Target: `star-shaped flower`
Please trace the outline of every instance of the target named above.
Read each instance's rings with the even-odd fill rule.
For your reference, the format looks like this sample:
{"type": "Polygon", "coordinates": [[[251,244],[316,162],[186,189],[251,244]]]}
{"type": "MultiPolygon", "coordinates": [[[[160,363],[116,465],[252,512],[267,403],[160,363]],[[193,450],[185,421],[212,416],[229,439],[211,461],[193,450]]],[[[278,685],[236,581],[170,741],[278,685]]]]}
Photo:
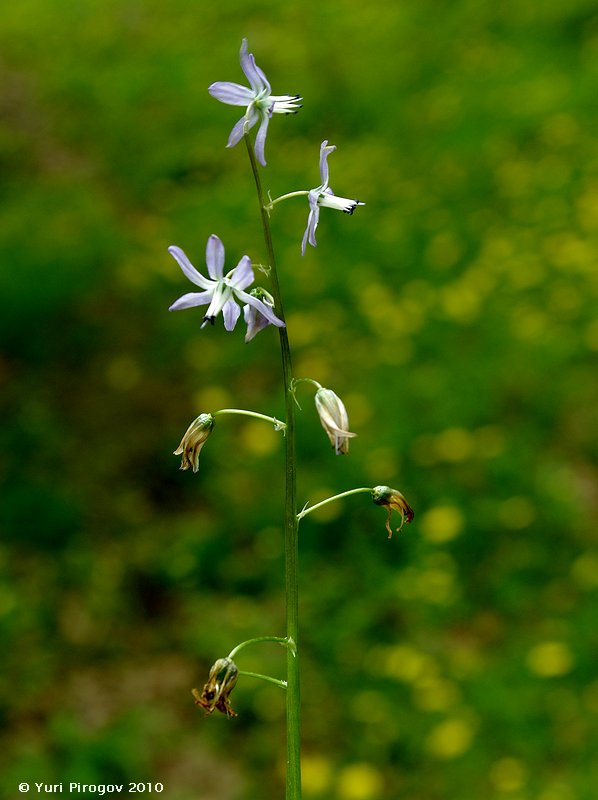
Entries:
{"type": "Polygon", "coordinates": [[[253,54],[249,53],[247,39],[243,39],[240,51],[240,65],[252,88],[246,87],[236,83],[219,81],[212,84],[207,90],[212,96],[224,103],[239,106],[246,106],[246,112],[232,129],[226,147],[233,147],[240,141],[244,134],[260,120],[260,124],[255,143],[255,154],[261,165],[266,166],[264,150],[269,121],[273,113],[291,114],[296,113],[301,106],[299,95],[290,95],[276,96],[271,94],[271,85],[263,72],[256,64],[253,54]]]}
{"type": "Polygon", "coordinates": [[[224,320],[224,326],[227,331],[233,330],[239,317],[241,310],[236,300],[253,307],[272,324],[281,328],[286,324],[274,314],[271,307],[256,297],[244,291],[255,280],[249,257],[243,256],[236,267],[224,276],[223,271],[225,256],[224,246],[216,235],[211,235],[208,240],[206,250],[206,262],[210,279],[206,278],[197,271],[181,248],[172,245],[168,250],[178,263],[186,277],[205,291],[188,293],[182,296],[171,305],[169,310],[174,311],[204,305],[209,305],[203,319],[202,328],[208,323],[213,324],[217,315],[222,312],[224,320]]]}
{"type": "Polygon", "coordinates": [[[328,146],[328,141],[324,140],[321,145],[320,152],[320,171],[321,185],[309,191],[308,198],[310,208],[307,225],[302,242],[302,255],[304,255],[307,243],[316,246],[315,233],[319,220],[320,207],[327,207],[342,211],[352,216],[356,206],[365,204],[357,200],[348,199],[336,196],[329,186],[329,170],[327,161],[329,154],[335,150],[337,146],[328,146]]]}

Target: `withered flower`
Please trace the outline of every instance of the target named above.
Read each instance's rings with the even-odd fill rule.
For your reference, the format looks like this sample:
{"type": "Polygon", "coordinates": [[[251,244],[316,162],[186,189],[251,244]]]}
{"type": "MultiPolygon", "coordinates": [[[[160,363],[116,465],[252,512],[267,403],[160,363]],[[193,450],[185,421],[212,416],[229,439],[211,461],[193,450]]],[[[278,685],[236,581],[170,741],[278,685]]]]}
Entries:
{"type": "Polygon", "coordinates": [[[401,516],[401,525],[397,529],[397,533],[401,530],[405,522],[410,523],[414,517],[414,512],[407,502],[402,493],[397,490],[387,486],[377,486],[372,489],[372,497],[374,504],[385,507],[388,511],[388,515],[386,523],[386,528],[389,534],[388,539],[392,538],[393,531],[390,526],[391,511],[396,510],[401,516]]]}
{"type": "Polygon", "coordinates": [[[320,387],[315,394],[315,404],[322,425],[337,455],[342,454],[347,454],[349,449],[349,439],[357,435],[349,431],[349,423],[347,411],[342,401],[332,390],[320,387]]]}
{"type": "Polygon", "coordinates": [[[198,471],[200,451],[211,433],[214,425],[214,418],[212,414],[206,413],[202,413],[190,425],[184,435],[178,448],[173,453],[182,456],[180,469],[185,470],[192,468],[194,473],[198,471]]]}
{"type": "Polygon", "coordinates": [[[193,689],[192,693],[195,699],[195,704],[206,710],[206,716],[210,715],[216,709],[230,718],[238,715],[232,708],[229,701],[229,696],[238,679],[238,670],[235,664],[230,658],[226,657],[217,660],[210,669],[208,680],[201,693],[197,689],[193,689]]]}

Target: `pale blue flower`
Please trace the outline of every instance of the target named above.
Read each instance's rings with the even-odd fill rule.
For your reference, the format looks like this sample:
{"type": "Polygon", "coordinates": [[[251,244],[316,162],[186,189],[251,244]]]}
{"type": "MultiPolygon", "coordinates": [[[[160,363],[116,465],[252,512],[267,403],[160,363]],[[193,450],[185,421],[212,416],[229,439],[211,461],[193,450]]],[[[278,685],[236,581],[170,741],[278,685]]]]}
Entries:
{"type": "Polygon", "coordinates": [[[212,96],[224,103],[239,106],[246,106],[246,112],[233,128],[229,136],[227,147],[233,147],[240,141],[246,131],[260,121],[260,125],[255,142],[255,153],[258,160],[262,165],[266,165],[264,150],[269,120],[273,113],[295,114],[302,105],[298,102],[302,99],[299,95],[287,95],[279,96],[271,95],[271,86],[262,70],[256,64],[253,54],[248,53],[247,39],[243,39],[240,51],[240,65],[251,87],[249,88],[236,83],[219,81],[213,84],[207,89],[212,96]]]}
{"type": "Polygon", "coordinates": [[[190,281],[205,291],[183,295],[170,306],[171,311],[206,305],[208,308],[203,319],[202,328],[208,323],[213,324],[217,315],[222,312],[224,320],[224,326],[227,331],[233,331],[241,311],[236,299],[254,308],[272,324],[278,327],[284,326],[284,322],[276,317],[270,307],[259,299],[244,291],[255,280],[249,257],[243,256],[236,267],[224,276],[223,271],[225,256],[224,246],[216,235],[211,235],[208,240],[206,250],[206,262],[210,280],[201,275],[191,263],[181,248],[172,245],[168,249],[190,281]]]}
{"type": "Polygon", "coordinates": [[[327,207],[342,211],[352,216],[356,206],[365,204],[357,200],[343,198],[335,195],[329,185],[329,170],[327,161],[329,154],[335,150],[337,146],[328,146],[328,141],[324,140],[321,145],[320,152],[320,173],[321,185],[309,191],[308,198],[310,208],[307,225],[302,242],[302,255],[304,255],[307,243],[316,246],[315,232],[319,221],[320,207],[327,207]]]}
{"type": "MultiPolygon", "coordinates": [[[[270,324],[270,320],[261,313],[256,307],[249,305],[245,305],[243,309],[247,330],[244,342],[248,342],[252,339],[262,330],[270,324]]],[[[274,299],[270,293],[260,287],[255,287],[250,294],[260,300],[272,310],[274,307],[274,299]]]]}

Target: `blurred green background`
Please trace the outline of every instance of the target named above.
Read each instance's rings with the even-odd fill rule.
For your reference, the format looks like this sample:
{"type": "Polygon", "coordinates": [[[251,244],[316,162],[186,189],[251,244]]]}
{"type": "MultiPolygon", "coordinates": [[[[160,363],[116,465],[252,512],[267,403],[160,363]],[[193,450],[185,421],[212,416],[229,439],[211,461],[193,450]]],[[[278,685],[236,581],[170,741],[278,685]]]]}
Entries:
{"type": "MultiPolygon", "coordinates": [[[[597,357],[598,153],[598,13],[592,0],[362,2],[193,2],[189,0],[19,0],[4,7],[0,24],[1,479],[0,610],[0,793],[14,799],[18,782],[162,782],[167,800],[259,800],[283,795],[283,692],[245,678],[231,697],[239,719],[203,718],[189,692],[203,685],[211,662],[248,637],[283,633],[281,438],[263,423],[223,417],[202,453],[200,473],[181,472],[172,451],[197,413],[232,405],[282,415],[277,336],[271,328],[245,346],[242,327],[228,335],[220,324],[200,331],[201,310],[168,314],[169,303],[191,288],[165,248],[179,244],[201,270],[208,234],[221,236],[231,268],[245,252],[256,262],[266,260],[246,152],[223,147],[241,111],[210,99],[206,87],[215,80],[244,81],[237,54],[244,35],[277,94],[300,92],[305,100],[300,115],[271,120],[263,181],[274,195],[318,185],[319,144],[325,138],[339,147],[329,161],[335,193],[367,201],[352,217],[323,209],[316,248],[299,255],[308,206],[302,197],[277,207],[272,221],[297,375],[313,377],[342,395],[357,434],[347,458],[335,458],[316,417],[309,389],[301,389],[299,502],[314,501],[355,486],[389,484],[402,490],[417,513],[413,524],[387,542],[384,512],[359,495],[305,519],[301,532],[303,663],[304,790],[306,800],[589,800],[595,798],[598,707],[597,357]]],[[[283,676],[283,649],[265,644],[239,654],[239,667],[283,676]]]]}

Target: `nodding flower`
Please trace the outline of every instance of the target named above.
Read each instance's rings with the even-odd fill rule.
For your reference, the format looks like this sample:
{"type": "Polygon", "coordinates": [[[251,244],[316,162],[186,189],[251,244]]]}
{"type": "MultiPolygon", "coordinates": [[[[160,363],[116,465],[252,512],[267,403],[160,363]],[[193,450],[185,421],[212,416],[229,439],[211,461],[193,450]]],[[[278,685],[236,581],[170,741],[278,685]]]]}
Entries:
{"type": "Polygon", "coordinates": [[[357,435],[349,431],[349,423],[347,411],[342,401],[332,390],[321,387],[315,393],[315,404],[322,425],[337,455],[347,454],[349,449],[349,439],[357,435]]]}
{"type": "Polygon", "coordinates": [[[230,658],[226,657],[217,660],[210,669],[208,680],[201,693],[197,689],[193,689],[192,693],[195,699],[195,704],[206,710],[206,716],[211,715],[215,709],[229,717],[238,716],[230,705],[229,696],[238,679],[238,670],[235,664],[230,658]]]}
{"type": "Polygon", "coordinates": [[[392,538],[393,532],[390,526],[390,522],[391,514],[393,510],[397,511],[401,517],[401,525],[396,529],[398,533],[405,523],[410,523],[414,517],[414,512],[407,502],[402,493],[397,490],[387,486],[377,486],[372,489],[372,499],[375,504],[386,508],[388,512],[386,524],[386,528],[389,534],[388,538],[392,538]]]}
{"type": "Polygon", "coordinates": [[[178,448],[174,452],[175,455],[181,455],[182,457],[180,469],[185,470],[192,468],[193,472],[197,472],[199,467],[199,456],[202,448],[209,437],[212,431],[214,423],[214,418],[212,414],[202,413],[190,425],[184,435],[178,448]]]}

